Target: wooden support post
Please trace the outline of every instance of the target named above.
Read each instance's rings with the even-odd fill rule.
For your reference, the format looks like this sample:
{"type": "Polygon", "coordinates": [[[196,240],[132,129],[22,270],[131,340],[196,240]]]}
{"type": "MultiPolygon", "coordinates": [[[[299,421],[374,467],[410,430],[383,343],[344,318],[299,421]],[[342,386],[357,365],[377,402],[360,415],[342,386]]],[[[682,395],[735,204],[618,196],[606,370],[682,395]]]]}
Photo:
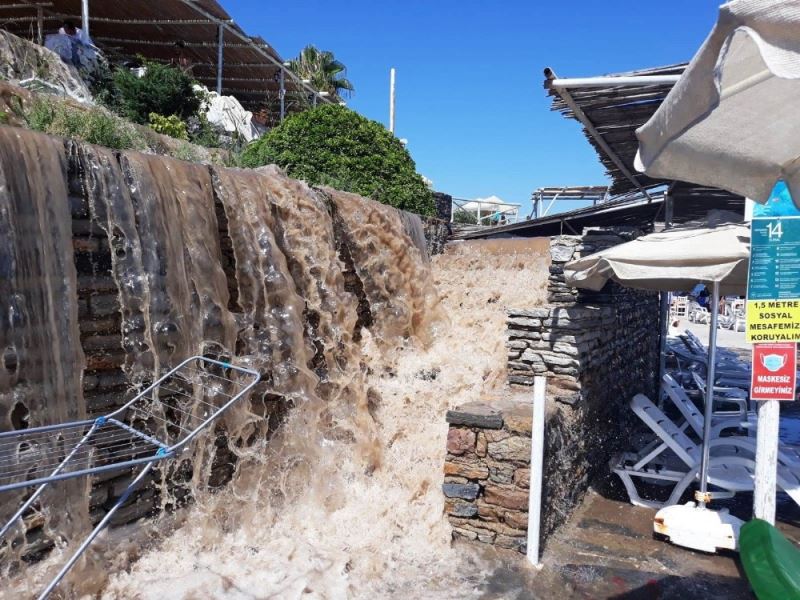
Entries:
{"type": "Polygon", "coordinates": [[[218,44],[217,61],[216,84],[216,91],[218,95],[222,95],[222,78],[224,54],[224,28],[222,25],[218,25],[218,44]]]}
{"type": "Polygon", "coordinates": [[[280,77],[279,81],[280,85],[279,95],[280,103],[280,121],[282,122],[285,117],[285,97],[286,93],[285,86],[285,69],[281,67],[280,72],[280,77]]]}
{"type": "Polygon", "coordinates": [[[779,435],[780,401],[773,400],[759,402],[757,431],[755,480],[754,487],[754,517],[764,520],[774,525],[776,510],[776,487],[779,435]]]}
{"type": "Polygon", "coordinates": [[[43,45],[43,38],[44,40],[43,31],[43,10],[41,6],[37,6],[37,42],[39,45],[43,45]]]}

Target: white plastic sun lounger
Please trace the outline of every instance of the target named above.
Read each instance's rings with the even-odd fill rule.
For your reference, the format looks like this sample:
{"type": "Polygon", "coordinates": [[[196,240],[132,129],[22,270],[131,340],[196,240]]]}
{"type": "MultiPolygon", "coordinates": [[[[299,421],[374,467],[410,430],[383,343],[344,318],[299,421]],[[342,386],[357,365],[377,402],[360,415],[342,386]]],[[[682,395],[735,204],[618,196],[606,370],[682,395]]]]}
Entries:
{"type": "MultiPolygon", "coordinates": [[[[714,409],[713,416],[716,421],[723,419],[734,419],[741,423],[745,423],[754,415],[750,413],[747,397],[747,392],[738,388],[733,388],[714,386],[714,409]],[[720,406],[726,404],[735,408],[724,409],[720,406]]],[[[667,372],[662,379],[662,388],[665,393],[672,393],[679,395],[691,404],[687,391],[667,372]]],[[[701,396],[705,399],[705,381],[696,373],[691,374],[701,396]]]]}
{"type": "MultiPolygon", "coordinates": [[[[701,449],[654,404],[644,395],[638,394],[630,402],[631,409],[656,436],[657,440],[638,453],[625,453],[614,458],[611,465],[612,469],[621,479],[632,504],[653,508],[676,504],[689,485],[696,480],[700,467],[701,449]],[[674,487],[665,503],[641,497],[634,482],[634,478],[644,481],[674,483],[674,487]]],[[[741,447],[736,438],[712,439],[710,446],[712,453],[709,462],[708,480],[709,484],[724,491],[714,493],[716,498],[731,497],[734,493],[753,490],[754,460],[748,456],[749,446],[741,447]],[[726,452],[720,455],[717,450],[723,448],[726,452]]],[[[788,493],[793,500],[800,505],[800,477],[784,467],[779,466],[777,483],[780,488],[788,493]]]]}
{"type": "MultiPolygon", "coordinates": [[[[739,450],[754,458],[756,450],[756,438],[737,435],[722,437],[722,432],[727,430],[745,428],[755,433],[756,429],[755,415],[749,415],[749,420],[735,417],[726,417],[712,420],[712,426],[711,437],[736,444],[739,450]]],[[[663,388],[669,398],[678,409],[692,431],[701,439],[703,435],[704,417],[680,386],[667,375],[665,375],[663,388]]],[[[778,461],[780,465],[800,475],[800,447],[780,443],[778,453],[778,461]]]]}
{"type": "Polygon", "coordinates": [[[0,492],[29,487],[37,488],[0,530],[0,540],[37,500],[46,487],[55,481],[124,469],[141,468],[138,474],[39,597],[46,598],[143,480],[145,476],[156,463],[179,456],[193,439],[253,388],[260,379],[259,372],[202,356],[194,356],[185,360],[157,380],[117,410],[96,419],[4,432],[0,433],[0,492]]]}
{"type": "MultiPolygon", "coordinates": [[[[725,348],[717,347],[717,361],[724,363],[729,363],[730,366],[737,368],[750,369],[747,365],[741,361],[738,354],[725,348]]],[[[687,345],[695,354],[707,357],[708,351],[706,347],[700,339],[691,330],[686,330],[681,337],[685,340],[687,345]]]]}
{"type": "MultiPolygon", "coordinates": [[[[698,337],[694,333],[689,330],[685,330],[685,332],[678,337],[683,347],[679,343],[672,347],[683,353],[684,356],[701,362],[707,365],[708,351],[706,347],[698,337]]],[[[723,371],[740,372],[750,373],[750,367],[746,362],[742,361],[738,354],[725,348],[718,348],[716,356],[717,364],[717,368],[723,371]]]]}
{"type": "MultiPolygon", "coordinates": [[[[707,353],[702,346],[698,347],[690,342],[683,336],[670,339],[669,348],[686,360],[707,363],[707,353]]],[[[749,367],[741,362],[737,356],[730,354],[725,354],[717,357],[717,365],[725,370],[748,371],[749,367]]]]}
{"type": "Polygon", "coordinates": [[[709,324],[711,315],[707,308],[697,305],[691,309],[688,317],[690,321],[695,323],[702,324],[709,324]]]}
{"type": "MultiPolygon", "coordinates": [[[[677,363],[678,370],[684,380],[688,382],[689,374],[700,370],[704,378],[708,367],[707,354],[690,350],[682,340],[683,338],[678,339],[672,338],[668,343],[668,349],[677,363]]],[[[721,386],[745,388],[749,388],[751,373],[749,367],[733,356],[724,360],[717,360],[715,372],[715,384],[721,386]]]]}
{"type": "MultiPolygon", "coordinates": [[[[745,410],[749,410],[749,403],[747,402],[749,397],[749,387],[727,386],[714,385],[714,392],[715,398],[719,396],[726,402],[730,402],[744,407],[745,410]]],[[[691,374],[694,383],[704,398],[705,396],[706,380],[693,370],[691,374]]]]}

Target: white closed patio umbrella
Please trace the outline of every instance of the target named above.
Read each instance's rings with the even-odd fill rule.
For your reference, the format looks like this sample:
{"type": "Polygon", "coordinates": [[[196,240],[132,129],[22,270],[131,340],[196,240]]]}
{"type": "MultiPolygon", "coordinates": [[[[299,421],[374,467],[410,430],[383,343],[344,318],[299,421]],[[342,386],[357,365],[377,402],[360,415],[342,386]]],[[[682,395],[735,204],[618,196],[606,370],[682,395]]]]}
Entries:
{"type": "MultiPolygon", "coordinates": [[[[735,0],[721,6],[718,22],[679,80],[651,119],[637,131],[640,144],[636,160],[636,168],[653,177],[686,181],[727,189],[764,203],[778,179],[785,179],[796,205],[800,199],[800,113],[797,102],[800,97],[800,2],[796,0],[735,0]]],[[[779,404],[775,401],[763,402],[759,410],[754,511],[756,516],[774,523],[775,509],[775,475],[778,438],[779,404]]]]}
{"type": "MultiPolygon", "coordinates": [[[[564,268],[566,282],[571,286],[598,291],[610,280],[631,288],[664,292],[692,289],[698,283],[706,284],[712,291],[705,407],[703,445],[700,474],[700,491],[697,497],[702,509],[709,499],[707,484],[716,360],[717,318],[720,293],[740,295],[746,293],[750,247],[750,228],[743,224],[721,224],[716,226],[694,227],[681,227],[647,235],[634,240],[567,263],[564,268]]],[[[678,513],[683,529],[696,529],[699,535],[712,535],[715,527],[730,525],[732,517],[711,516],[707,512],[682,511],[678,513]]]]}

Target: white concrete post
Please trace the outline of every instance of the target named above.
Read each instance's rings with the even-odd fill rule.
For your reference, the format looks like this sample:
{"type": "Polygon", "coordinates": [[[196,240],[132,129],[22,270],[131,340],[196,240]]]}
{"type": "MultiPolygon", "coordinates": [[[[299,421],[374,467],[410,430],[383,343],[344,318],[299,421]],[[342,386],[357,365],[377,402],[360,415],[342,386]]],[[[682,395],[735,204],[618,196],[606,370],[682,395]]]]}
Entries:
{"type": "Polygon", "coordinates": [[[535,566],[540,565],[540,536],[543,469],[543,457],[545,428],[546,378],[542,376],[535,376],[534,381],[534,387],[532,417],[532,430],[529,493],[527,541],[527,558],[535,566]]]}
{"type": "Polygon", "coordinates": [[[394,134],[395,131],[395,81],[396,73],[395,68],[390,68],[390,95],[389,118],[389,131],[394,134]]]}
{"type": "Polygon", "coordinates": [[[759,402],[756,446],[754,496],[754,517],[765,520],[774,526],[776,510],[776,488],[779,430],[780,401],[771,400],[759,402]]]}
{"type": "Polygon", "coordinates": [[[89,0],[82,0],[81,6],[82,10],[81,17],[82,15],[82,28],[83,32],[87,39],[88,39],[90,35],[89,20],[89,0]]]}

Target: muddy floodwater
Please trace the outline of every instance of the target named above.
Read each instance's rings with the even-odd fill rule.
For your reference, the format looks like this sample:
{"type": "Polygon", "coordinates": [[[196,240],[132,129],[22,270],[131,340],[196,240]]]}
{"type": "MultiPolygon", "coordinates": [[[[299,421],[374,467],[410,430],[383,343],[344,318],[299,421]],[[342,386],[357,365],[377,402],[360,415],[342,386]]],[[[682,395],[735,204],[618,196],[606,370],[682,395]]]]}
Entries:
{"type": "MultiPolygon", "coordinates": [[[[260,370],[265,376],[259,391],[225,415],[217,431],[200,437],[180,464],[186,475],[176,487],[173,470],[162,468],[156,481],[158,516],[104,532],[58,589],[66,598],[363,598],[379,596],[479,597],[486,588],[484,559],[469,548],[453,548],[441,492],[448,408],[505,387],[505,308],[534,306],[544,301],[547,243],[453,244],[443,256],[427,257],[419,218],[350,194],[311,188],[270,167],[253,171],[219,169],[130,152],[117,153],[7,128],[0,130],[0,193],[8,209],[0,213],[4,257],[2,282],[13,301],[0,331],[8,359],[0,381],[0,406],[5,416],[23,413],[30,427],[85,415],[80,379],[84,358],[76,331],[78,321],[67,195],[80,195],[110,257],[108,267],[119,292],[124,371],[132,387],[149,380],[164,367],[194,353],[207,353],[260,370]],[[208,485],[221,461],[230,464],[228,483],[208,485]]],[[[89,481],[56,484],[36,513],[56,547],[36,563],[24,560],[27,543],[22,526],[4,549],[2,598],[30,597],[40,590],[88,531],[89,481]]],[[[7,513],[22,495],[17,495],[0,512],[7,513]]]]}
{"type": "MultiPolygon", "coordinates": [[[[326,440],[320,458],[306,467],[308,486],[299,488],[279,508],[249,495],[239,499],[232,490],[208,497],[189,510],[183,524],[163,541],[145,552],[128,571],[113,576],[102,597],[107,598],[217,597],[222,598],[362,598],[391,595],[448,598],[481,597],[487,590],[486,572],[495,568],[468,546],[451,547],[450,530],[443,517],[442,479],[447,426],[443,418],[447,408],[503,387],[505,378],[504,307],[532,305],[543,301],[544,256],[505,250],[495,255],[480,254],[478,245],[453,245],[445,255],[432,258],[431,275],[438,296],[440,315],[432,325],[428,346],[410,339],[383,350],[369,334],[359,344],[370,370],[365,381],[375,400],[368,409],[374,425],[374,439],[381,464],[366,470],[364,450],[345,440],[326,440]]],[[[290,415],[286,433],[306,427],[290,415]]]]}

